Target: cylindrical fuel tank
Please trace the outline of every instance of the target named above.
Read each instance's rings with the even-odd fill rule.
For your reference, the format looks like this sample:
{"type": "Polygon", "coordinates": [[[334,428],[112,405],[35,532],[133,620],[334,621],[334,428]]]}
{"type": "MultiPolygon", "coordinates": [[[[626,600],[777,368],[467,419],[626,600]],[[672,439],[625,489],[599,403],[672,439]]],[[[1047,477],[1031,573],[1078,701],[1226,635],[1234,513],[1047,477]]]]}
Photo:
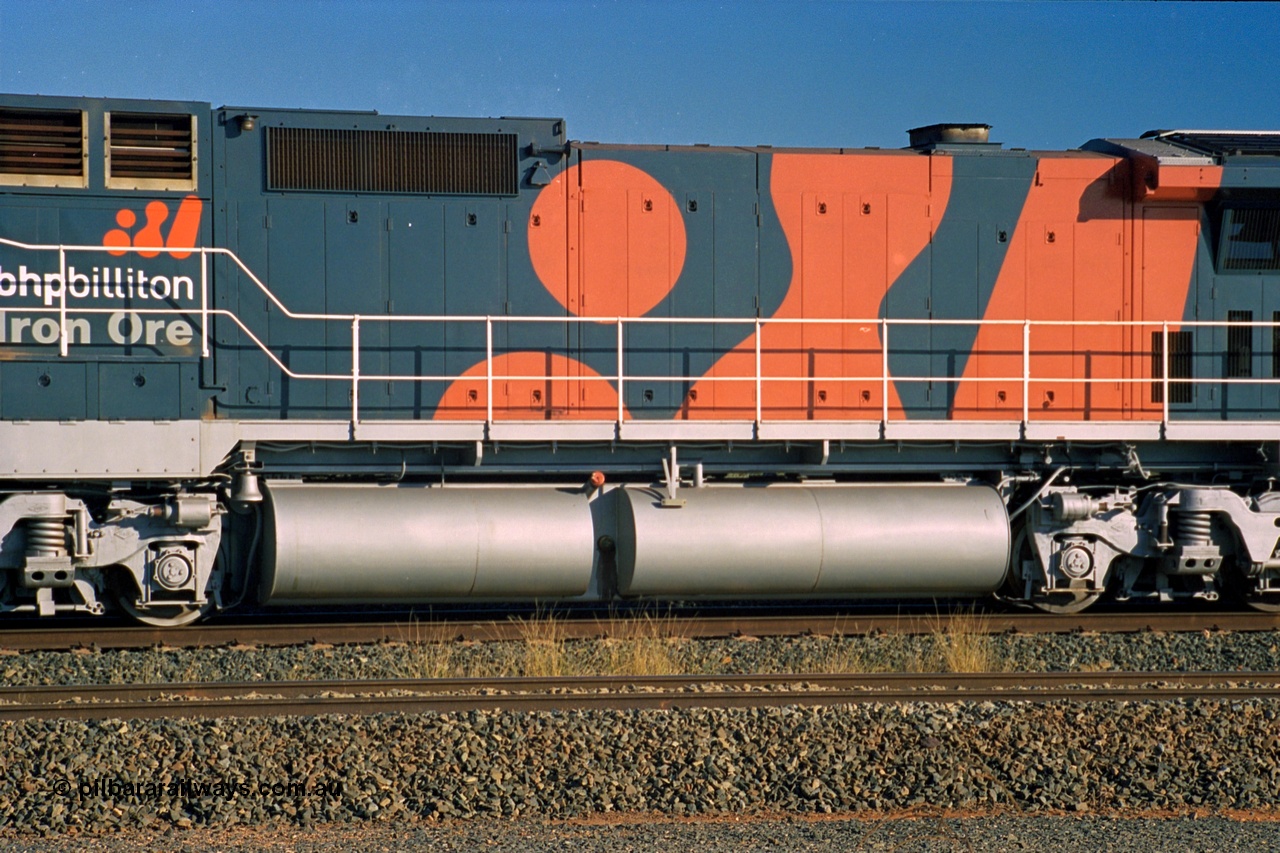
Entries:
{"type": "Polygon", "coordinates": [[[440,488],[358,485],[275,485],[267,491],[261,601],[272,604],[298,604],[330,599],[351,603],[422,601],[432,599],[485,598],[509,599],[576,596],[585,593],[592,575],[595,541],[590,504],[581,491],[562,491],[549,488],[513,489],[440,488]]]}
{"type": "Polygon", "coordinates": [[[1006,509],[996,490],[988,486],[942,485],[877,485],[863,486],[680,489],[684,507],[663,506],[661,493],[648,489],[627,489],[619,496],[618,583],[622,595],[653,596],[718,595],[947,595],[986,594],[998,588],[1005,576],[1010,544],[1010,525],[1006,509]]]}

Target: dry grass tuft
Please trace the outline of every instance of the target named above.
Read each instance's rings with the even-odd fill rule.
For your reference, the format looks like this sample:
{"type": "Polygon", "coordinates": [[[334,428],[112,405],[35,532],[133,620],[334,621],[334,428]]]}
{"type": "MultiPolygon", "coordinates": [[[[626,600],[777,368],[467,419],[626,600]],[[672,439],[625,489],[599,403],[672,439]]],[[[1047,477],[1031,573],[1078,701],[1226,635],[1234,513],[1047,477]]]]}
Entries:
{"type": "Polygon", "coordinates": [[[688,641],[678,636],[677,620],[672,616],[660,617],[646,613],[638,618],[624,620],[611,620],[610,639],[604,640],[603,674],[614,676],[645,676],[678,674],[685,671],[681,651],[688,641]]]}
{"type": "Polygon", "coordinates": [[[804,664],[800,668],[803,674],[834,674],[865,673],[875,671],[876,667],[870,665],[855,643],[849,642],[838,632],[829,637],[815,637],[811,640],[818,648],[804,660],[804,664]]]}
{"type": "Polygon", "coordinates": [[[414,616],[410,622],[409,636],[404,637],[398,659],[398,676],[403,678],[418,679],[437,679],[458,677],[452,644],[428,641],[422,638],[418,620],[414,616]]]}
{"type": "Polygon", "coordinates": [[[440,679],[459,677],[458,667],[454,660],[453,645],[448,643],[428,642],[424,641],[408,645],[400,655],[401,667],[400,677],[419,679],[440,679]]]}
{"type": "Polygon", "coordinates": [[[516,619],[523,645],[522,654],[523,661],[518,674],[528,677],[553,677],[585,674],[580,667],[574,666],[568,654],[565,633],[560,621],[550,614],[539,614],[532,619],[516,619]]]}
{"type": "MultiPolygon", "coordinates": [[[[732,655],[717,663],[699,660],[690,640],[680,637],[680,620],[675,616],[649,613],[607,619],[596,626],[602,640],[568,640],[567,623],[550,613],[539,613],[526,618],[515,618],[521,639],[496,654],[474,654],[465,646],[449,642],[420,641],[417,636],[406,637],[399,674],[409,678],[544,677],[598,675],[637,677],[702,672],[713,675],[732,663],[732,655]]],[[[794,665],[799,673],[824,674],[904,672],[909,673],[968,673],[1009,671],[1009,662],[998,659],[988,617],[971,611],[933,619],[930,633],[923,637],[896,635],[871,638],[846,637],[841,634],[806,639],[804,655],[797,655],[794,665]]]]}
{"type": "Polygon", "coordinates": [[[976,673],[1005,671],[1005,662],[997,660],[990,632],[990,618],[971,611],[961,611],[950,618],[944,625],[940,619],[936,622],[932,635],[936,671],[958,673],[976,673]]]}

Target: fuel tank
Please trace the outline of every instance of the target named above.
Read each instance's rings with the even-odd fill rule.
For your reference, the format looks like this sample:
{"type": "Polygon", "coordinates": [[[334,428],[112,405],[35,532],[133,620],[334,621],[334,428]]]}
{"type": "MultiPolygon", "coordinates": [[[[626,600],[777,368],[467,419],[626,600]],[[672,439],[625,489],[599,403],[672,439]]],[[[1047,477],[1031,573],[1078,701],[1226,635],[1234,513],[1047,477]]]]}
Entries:
{"type": "Polygon", "coordinates": [[[632,596],[841,595],[980,595],[997,590],[1005,575],[1010,547],[1010,525],[1004,502],[991,486],[931,485],[815,486],[773,486],[761,488],[688,488],[678,491],[684,506],[664,506],[661,491],[627,487],[619,497],[617,556],[619,593],[632,596]]]}
{"type": "Polygon", "coordinates": [[[595,548],[591,508],[584,493],[546,488],[434,488],[401,486],[272,484],[267,487],[260,601],[271,604],[298,604],[337,600],[347,603],[386,603],[469,598],[506,599],[569,597],[584,594],[591,580],[595,548]]]}

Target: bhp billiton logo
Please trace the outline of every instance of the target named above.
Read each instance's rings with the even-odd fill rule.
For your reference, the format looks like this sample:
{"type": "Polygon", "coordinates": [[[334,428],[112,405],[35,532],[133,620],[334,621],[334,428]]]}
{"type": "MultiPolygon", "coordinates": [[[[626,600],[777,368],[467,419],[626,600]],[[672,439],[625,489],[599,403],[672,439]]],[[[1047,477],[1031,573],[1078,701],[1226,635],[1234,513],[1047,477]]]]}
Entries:
{"type": "MultiPolygon", "coordinates": [[[[64,271],[38,272],[23,264],[14,272],[0,267],[0,298],[34,296],[42,299],[45,306],[50,306],[60,298],[179,299],[184,295],[189,300],[194,298],[194,282],[190,276],[150,275],[147,269],[116,266],[95,266],[78,271],[75,265],[68,265],[64,271]]],[[[189,258],[199,233],[203,202],[198,197],[188,196],[181,201],[166,236],[163,229],[170,216],[169,205],[156,199],[146,205],[144,213],[146,222],[136,233],[129,233],[137,223],[137,213],[128,209],[118,209],[115,219],[120,228],[108,230],[103,236],[102,243],[114,257],[135,253],[147,259],[168,254],[177,259],[189,258]]],[[[5,340],[4,332],[0,329],[0,343],[5,340]]]]}
{"type": "MultiPolygon", "coordinates": [[[[31,270],[24,264],[15,272],[0,269],[0,299],[34,296],[49,308],[59,300],[103,299],[136,300],[193,301],[197,293],[192,276],[155,274],[140,266],[95,266],[80,270],[69,264],[57,271],[43,272],[31,270]]],[[[134,210],[118,209],[115,218],[118,227],[103,234],[102,243],[110,254],[117,257],[135,253],[147,259],[167,254],[177,259],[189,258],[199,233],[203,202],[196,196],[187,196],[180,203],[166,234],[164,228],[170,217],[170,208],[164,201],[149,201],[144,210],[145,224],[133,234],[138,218],[134,210]]],[[[100,328],[93,326],[87,317],[71,317],[61,321],[52,317],[15,314],[6,308],[0,308],[0,344],[53,344],[62,339],[71,344],[90,344],[100,328]]],[[[106,316],[105,331],[110,343],[121,345],[139,344],[185,348],[191,345],[195,332],[188,319],[145,318],[134,310],[121,310],[106,316]]]]}
{"type": "MultiPolygon", "coordinates": [[[[109,255],[120,256],[127,254],[127,250],[135,246],[149,248],[136,253],[143,257],[150,258],[162,254],[154,249],[162,246],[169,249],[192,249],[198,235],[203,202],[198,197],[188,196],[182,200],[166,238],[161,229],[169,217],[170,211],[168,205],[161,201],[151,201],[145,208],[145,225],[132,235],[128,232],[137,224],[137,215],[130,209],[120,209],[116,215],[116,223],[121,227],[107,231],[103,238],[103,245],[110,246],[109,255]]],[[[164,252],[177,260],[189,257],[190,252],[164,252]]]]}

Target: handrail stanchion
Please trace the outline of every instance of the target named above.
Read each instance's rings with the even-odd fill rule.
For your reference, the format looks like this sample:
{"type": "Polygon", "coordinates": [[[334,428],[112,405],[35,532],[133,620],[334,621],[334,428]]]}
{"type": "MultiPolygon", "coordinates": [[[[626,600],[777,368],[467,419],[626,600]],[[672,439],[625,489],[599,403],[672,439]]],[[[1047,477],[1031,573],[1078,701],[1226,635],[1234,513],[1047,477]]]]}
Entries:
{"type": "Polygon", "coordinates": [[[887,427],[889,415],[889,373],[888,340],[889,325],[888,318],[881,318],[882,331],[881,335],[882,345],[881,349],[882,373],[881,379],[882,385],[882,426],[887,427]]]}
{"type": "Polygon", "coordinates": [[[65,357],[69,355],[69,349],[67,325],[67,308],[66,304],[68,285],[67,279],[66,256],[66,248],[59,246],[59,263],[61,283],[59,317],[59,330],[60,356],[65,357]]]}
{"type": "Polygon", "coordinates": [[[1022,416],[1023,432],[1025,436],[1029,421],[1029,391],[1030,373],[1029,348],[1031,329],[1031,321],[1027,319],[1024,323],[1023,336],[1023,377],[1022,400],[1022,416]]]}
{"type": "Polygon", "coordinates": [[[623,319],[620,315],[616,320],[617,332],[617,344],[617,422],[620,430],[624,419],[624,324],[623,319]]]}
{"type": "Polygon", "coordinates": [[[1162,430],[1167,434],[1169,422],[1170,389],[1169,382],[1170,362],[1169,339],[1169,325],[1166,320],[1162,325],[1162,430]]]}
{"type": "Polygon", "coordinates": [[[486,326],[486,427],[491,429],[493,422],[493,339],[493,323],[492,316],[486,316],[485,320],[486,326]]]}
{"type": "Polygon", "coordinates": [[[201,335],[202,357],[207,359],[210,355],[208,331],[209,320],[208,287],[207,271],[208,265],[208,254],[206,249],[200,249],[201,267],[201,335]]]}
{"type": "Polygon", "coordinates": [[[353,315],[352,326],[352,412],[351,416],[353,436],[355,429],[359,422],[359,390],[358,390],[360,375],[360,315],[353,315]]]}
{"type": "Polygon", "coordinates": [[[755,319],[755,423],[758,430],[762,420],[762,360],[761,337],[762,325],[758,315],[755,319]]]}

